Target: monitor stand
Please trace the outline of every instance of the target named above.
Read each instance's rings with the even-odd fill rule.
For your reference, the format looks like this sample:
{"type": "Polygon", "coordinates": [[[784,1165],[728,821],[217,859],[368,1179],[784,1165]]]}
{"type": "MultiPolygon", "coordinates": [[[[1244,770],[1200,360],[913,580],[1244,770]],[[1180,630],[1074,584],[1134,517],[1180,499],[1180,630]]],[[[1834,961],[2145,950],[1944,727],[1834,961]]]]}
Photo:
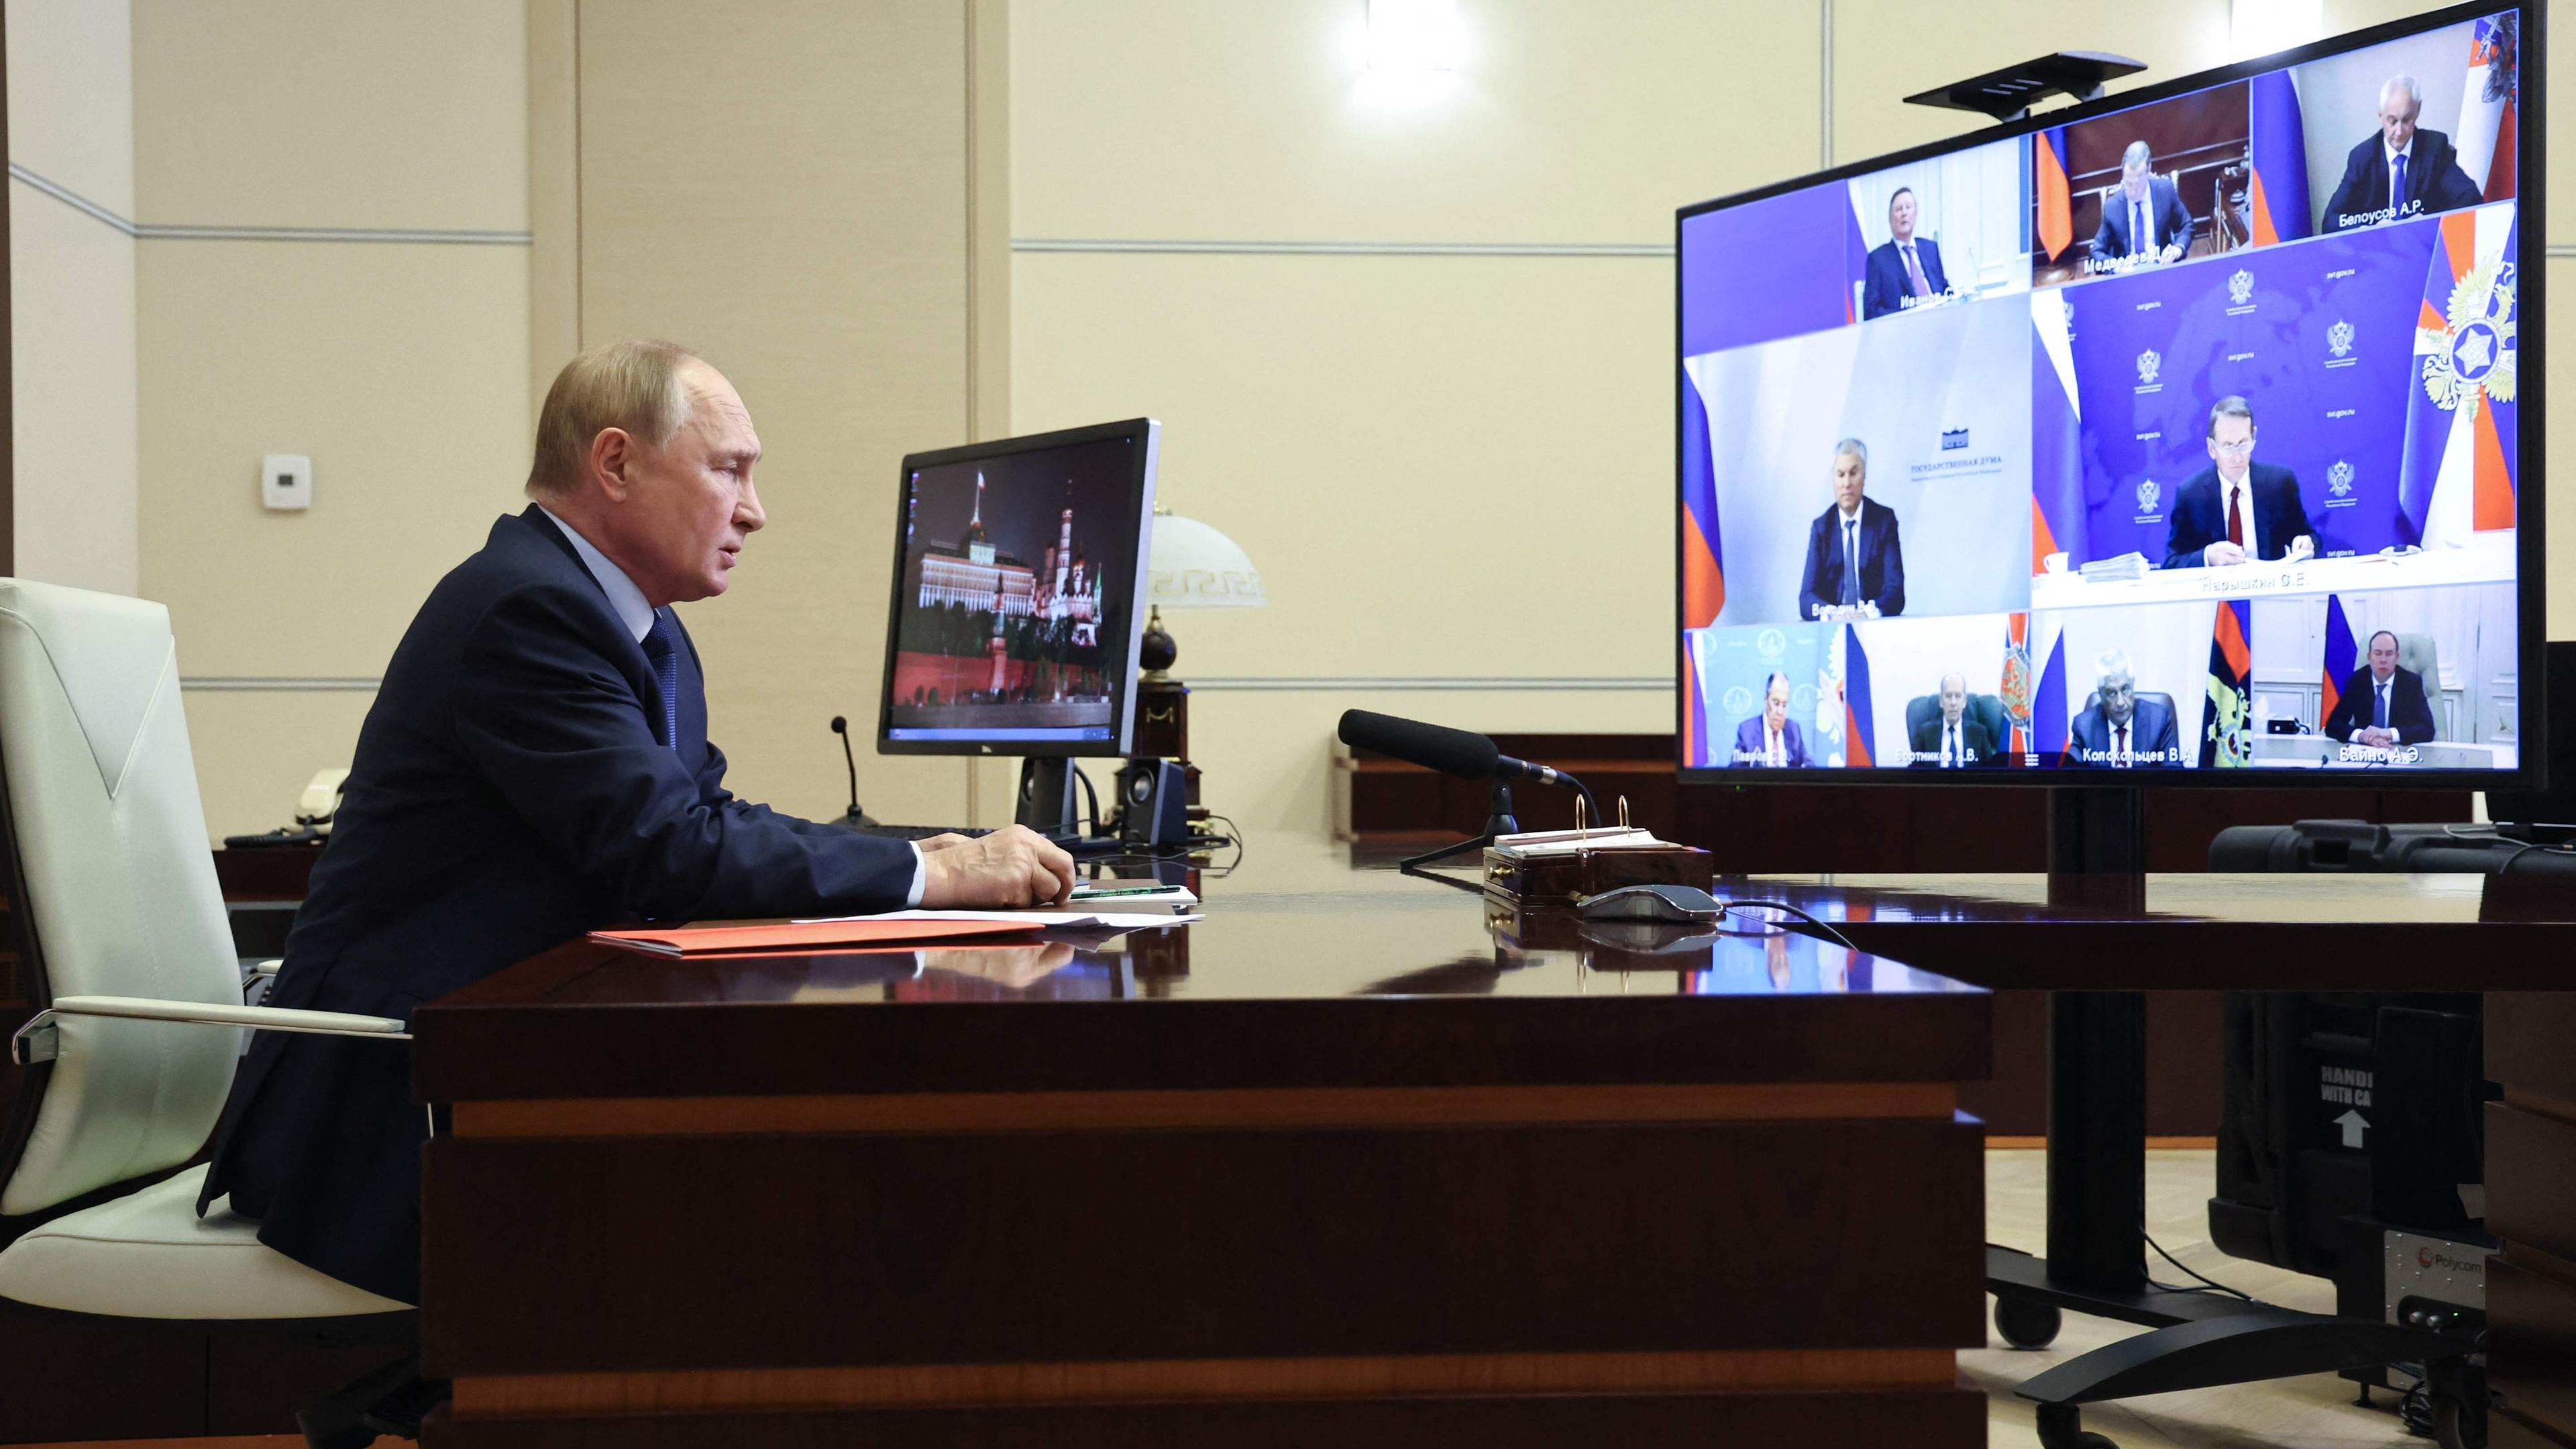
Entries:
{"type": "MultiPolygon", "coordinates": [[[[2149,1280],[2144,1222],[2145,996],[2138,990],[2052,991],[2048,1075],[2046,1258],[1989,1245],[1986,1276],[2000,1336],[2015,1347],[2038,1348],[2055,1337],[2065,1310],[2154,1329],[2066,1360],[2017,1386],[2016,1395],[2031,1402],[2042,1449],[2097,1449],[2108,1441],[2081,1428],[2082,1405],[2131,1396],[2400,1362],[2422,1362],[2434,1395],[2484,1419],[2484,1385],[2458,1345],[2426,1331],[2374,1320],[2292,1312],[2221,1294],[2162,1288],[2149,1280]]],[[[2050,787],[2048,905],[2133,918],[2145,906],[2144,788],[2088,784],[2050,787]]]]}
{"type": "Polygon", "coordinates": [[[1025,757],[1022,763],[1014,822],[1055,840],[1075,838],[1082,833],[1076,798],[1076,767],[1071,759],[1063,757],[1025,757]]]}

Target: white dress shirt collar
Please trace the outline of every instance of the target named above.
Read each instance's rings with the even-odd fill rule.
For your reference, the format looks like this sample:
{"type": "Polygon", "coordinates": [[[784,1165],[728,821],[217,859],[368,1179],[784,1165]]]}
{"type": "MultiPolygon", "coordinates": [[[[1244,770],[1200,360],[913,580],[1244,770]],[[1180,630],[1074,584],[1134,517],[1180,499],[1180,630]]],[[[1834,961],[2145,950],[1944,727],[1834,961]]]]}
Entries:
{"type": "Polygon", "coordinates": [[[651,630],[656,612],[630,577],[575,528],[539,503],[538,509],[562,531],[585,566],[603,590],[617,615],[634,639],[640,643],[651,630]]]}
{"type": "Polygon", "coordinates": [[[2387,146],[2383,136],[2383,167],[2393,167],[2396,159],[2401,156],[2407,156],[2411,167],[2411,153],[2413,137],[2411,135],[2407,146],[2402,148],[2391,148],[2387,146]]]}

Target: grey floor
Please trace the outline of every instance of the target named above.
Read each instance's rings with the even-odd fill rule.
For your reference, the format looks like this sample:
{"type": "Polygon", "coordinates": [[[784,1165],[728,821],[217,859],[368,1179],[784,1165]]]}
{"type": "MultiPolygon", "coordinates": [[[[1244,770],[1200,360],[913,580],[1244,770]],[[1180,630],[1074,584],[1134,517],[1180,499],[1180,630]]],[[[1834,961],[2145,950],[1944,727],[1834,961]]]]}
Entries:
{"type": "MultiPolygon", "coordinates": [[[[2375,1392],[2379,1411],[2354,1406],[2353,1384],[2331,1374],[2254,1385],[2168,1394],[2086,1409],[2085,1427],[2112,1437],[2124,1449],[2251,1449],[2255,1446],[2294,1446],[2298,1449],[2430,1444],[2408,1436],[2389,1407],[2394,1396],[2375,1392]]],[[[2327,1282],[2228,1257],[2209,1245],[2205,1207],[2213,1185],[2214,1155],[2210,1150],[2161,1150],[2148,1153],[2147,1212],[2151,1234],[2182,1262],[2217,1281],[2286,1307],[2330,1312],[2334,1296],[2327,1282]]],[[[2068,1315],[2058,1339],[2044,1351],[2011,1350],[1989,1332],[1988,1348],[1959,1354],[1961,1373],[1989,1394],[1989,1443],[1996,1449],[2029,1449],[2037,1444],[2029,1406],[2012,1394],[2013,1385],[2053,1364],[2137,1331],[2120,1323],[2068,1315]]],[[[1988,1239],[2036,1253],[2044,1248],[2045,1158],[2038,1150],[1989,1150],[1987,1157],[1988,1239]]],[[[2184,1277],[2157,1260],[2155,1276],[2167,1282],[2184,1277]]]]}

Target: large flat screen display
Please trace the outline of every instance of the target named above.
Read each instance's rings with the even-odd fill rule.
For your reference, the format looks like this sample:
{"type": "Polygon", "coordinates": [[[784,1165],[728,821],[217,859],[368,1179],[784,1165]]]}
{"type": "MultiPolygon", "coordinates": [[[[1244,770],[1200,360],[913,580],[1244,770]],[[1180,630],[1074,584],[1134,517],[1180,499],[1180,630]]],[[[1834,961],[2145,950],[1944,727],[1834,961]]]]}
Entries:
{"type": "Polygon", "coordinates": [[[2218,784],[2317,770],[2468,785],[2518,770],[2538,714],[2540,281],[2538,101],[2527,8],[2465,7],[1681,212],[1678,222],[1679,735],[1684,772],[1902,770],[1960,782],[2038,770],[2148,770],[2218,784]]]}

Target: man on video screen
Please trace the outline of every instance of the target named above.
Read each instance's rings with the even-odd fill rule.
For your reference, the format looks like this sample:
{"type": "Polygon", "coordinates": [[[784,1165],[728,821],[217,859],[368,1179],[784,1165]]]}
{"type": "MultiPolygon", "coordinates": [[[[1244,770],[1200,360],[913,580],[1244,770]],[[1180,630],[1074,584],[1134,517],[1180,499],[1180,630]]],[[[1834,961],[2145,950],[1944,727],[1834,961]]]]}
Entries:
{"type": "Polygon", "coordinates": [[[2426,742],[2435,738],[2436,727],[2422,675],[2397,665],[2399,647],[2395,633],[2381,629],[2368,640],[2366,664],[2345,680],[2336,708],[2323,723],[2322,732],[2337,741],[2379,748],[2426,742]]]}
{"type": "Polygon", "coordinates": [[[1812,522],[1799,601],[1802,619],[1895,617],[1904,608],[1904,571],[1897,514],[1886,506],[1864,497],[1868,449],[1858,438],[1845,438],[1837,444],[1832,458],[1834,503],[1812,522]]]}
{"type": "Polygon", "coordinates": [[[1939,685],[1938,714],[1924,719],[1912,732],[1910,743],[1915,765],[1945,769],[1969,767],[1983,763],[1996,753],[1996,746],[1983,721],[1966,716],[1967,687],[1963,675],[1954,672],[1943,675],[1939,685]]]}
{"type": "Polygon", "coordinates": [[[2328,233],[2478,204],[2482,198],[2478,188],[2458,164],[2456,151],[2445,133],[2416,127],[2423,100],[2417,78],[2403,74],[2389,78],[2379,92],[2379,132],[2355,146],[2348,155],[2346,170],[2326,208],[2322,228],[2328,233]]]}
{"type": "Polygon", "coordinates": [[[2070,731],[2070,751],[2078,764],[2119,769],[2175,766],[2181,762],[2177,722],[2170,706],[2160,700],[2139,698],[2130,664],[2124,653],[2114,652],[2101,659],[2095,699],[2076,717],[2070,731]]]}
{"type": "Polygon", "coordinates": [[[1918,202],[1910,187],[1900,187],[1890,199],[1888,215],[1893,238],[1868,253],[1863,298],[1863,318],[1871,319],[1909,308],[1933,304],[1947,292],[1948,284],[1937,242],[1915,236],[1918,202]]]}
{"type": "Polygon", "coordinates": [[[2315,554],[2314,532],[2303,506],[2296,477],[2289,468],[2252,462],[2256,431],[2249,402],[2233,395],[2218,400],[2209,416],[2206,444],[2212,463],[2179,486],[2170,517],[2166,568],[2230,566],[2255,561],[2297,561],[2315,554]]]}
{"type": "Polygon", "coordinates": [[[2097,260],[2142,258],[2160,262],[2174,262],[2187,255],[2193,232],[2192,219],[2172,179],[2153,175],[2153,153],[2145,140],[2135,140],[2124,150],[2121,184],[2103,197],[2102,220],[2092,244],[2092,257],[2097,260]]]}
{"type": "Polygon", "coordinates": [[[1739,724],[1731,763],[1739,767],[1772,768],[1806,768],[1812,763],[1805,749],[1801,731],[1795,721],[1788,718],[1791,690],[1787,674],[1775,670],[1767,679],[1762,713],[1739,724]]]}

